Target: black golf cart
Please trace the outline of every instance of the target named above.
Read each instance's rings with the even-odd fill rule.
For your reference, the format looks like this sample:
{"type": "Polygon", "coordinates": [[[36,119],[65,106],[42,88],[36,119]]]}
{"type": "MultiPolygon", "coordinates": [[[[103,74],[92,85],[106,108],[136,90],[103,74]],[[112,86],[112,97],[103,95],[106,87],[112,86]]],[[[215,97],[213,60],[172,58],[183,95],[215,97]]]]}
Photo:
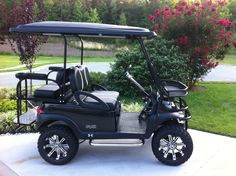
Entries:
{"type": "Polygon", "coordinates": [[[36,123],[36,129],[40,132],[40,136],[38,140],[38,150],[43,159],[52,164],[60,165],[68,163],[76,154],[80,143],[87,139],[92,146],[140,146],[144,144],[146,139],[152,137],[152,149],[154,154],[159,161],[168,165],[180,165],[189,159],[192,153],[193,147],[192,139],[187,131],[188,125],[188,121],[191,117],[188,107],[183,97],[187,95],[187,86],[178,81],[168,80],[161,80],[156,69],[153,65],[144,44],[143,39],[156,37],[156,33],[143,28],[124,26],[103,24],[68,22],[38,22],[18,26],[10,29],[11,32],[26,33],[38,35],[61,36],[64,40],[64,67],[49,67],[50,72],[47,74],[33,73],[17,73],[16,76],[19,80],[17,87],[17,117],[15,121],[20,126],[34,126],[36,123]],[[145,94],[145,101],[143,109],[140,113],[126,112],[121,112],[121,104],[119,100],[119,92],[107,90],[105,87],[98,85],[91,85],[88,68],[83,63],[83,37],[123,38],[137,40],[140,45],[149,70],[152,78],[149,91],[145,90],[128,72],[131,67],[124,68],[124,72],[121,76],[125,77],[134,83],[145,94]],[[72,67],[67,68],[67,37],[77,37],[81,44],[81,63],[72,67]],[[45,85],[36,89],[32,95],[28,96],[28,80],[45,80],[45,85]],[[50,79],[49,76],[52,72],[56,72],[56,79],[50,79]]]}

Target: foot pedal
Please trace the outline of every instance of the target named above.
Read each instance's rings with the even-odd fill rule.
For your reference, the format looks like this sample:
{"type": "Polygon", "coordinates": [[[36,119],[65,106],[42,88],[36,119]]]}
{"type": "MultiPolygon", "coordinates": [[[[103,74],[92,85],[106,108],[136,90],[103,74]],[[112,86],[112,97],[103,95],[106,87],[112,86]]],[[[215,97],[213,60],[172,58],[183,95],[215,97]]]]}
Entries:
{"type": "Polygon", "coordinates": [[[18,118],[15,118],[13,122],[17,124],[24,125],[30,125],[34,122],[35,122],[37,114],[37,110],[35,109],[30,109],[30,110],[23,114],[19,117],[19,121],[18,118]]]}
{"type": "Polygon", "coordinates": [[[90,140],[90,145],[95,146],[117,146],[121,147],[119,146],[128,147],[136,147],[144,145],[144,140],[136,139],[93,139],[95,140],[90,140]]]}

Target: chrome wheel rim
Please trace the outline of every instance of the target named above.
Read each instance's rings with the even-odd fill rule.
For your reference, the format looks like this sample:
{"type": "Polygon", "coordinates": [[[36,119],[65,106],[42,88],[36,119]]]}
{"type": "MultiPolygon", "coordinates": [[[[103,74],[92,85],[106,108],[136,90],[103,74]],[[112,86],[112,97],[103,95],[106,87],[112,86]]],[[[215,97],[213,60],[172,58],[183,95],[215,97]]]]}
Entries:
{"type": "Polygon", "coordinates": [[[176,157],[184,156],[184,152],[183,151],[186,146],[181,138],[182,137],[169,135],[165,138],[160,139],[159,151],[162,151],[163,153],[163,157],[166,158],[172,158],[170,159],[175,160],[178,158],[176,157]]]}
{"type": "Polygon", "coordinates": [[[67,154],[70,147],[69,146],[66,142],[66,139],[63,137],[59,137],[58,135],[54,135],[50,137],[45,139],[46,143],[47,144],[43,146],[43,148],[46,152],[47,153],[47,157],[52,158],[56,158],[54,159],[59,160],[63,158],[67,157],[67,154]]]}

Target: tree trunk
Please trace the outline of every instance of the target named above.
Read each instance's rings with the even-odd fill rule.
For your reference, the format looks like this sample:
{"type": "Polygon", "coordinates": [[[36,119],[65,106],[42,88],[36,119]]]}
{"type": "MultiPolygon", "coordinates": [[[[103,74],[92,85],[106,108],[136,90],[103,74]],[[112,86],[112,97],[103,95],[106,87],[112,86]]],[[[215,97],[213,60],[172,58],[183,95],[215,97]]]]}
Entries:
{"type": "MultiPolygon", "coordinates": [[[[32,95],[33,90],[32,89],[32,79],[30,79],[30,93],[29,91],[30,95],[32,95]]],[[[32,73],[32,64],[29,68],[30,73],[32,73]]]]}

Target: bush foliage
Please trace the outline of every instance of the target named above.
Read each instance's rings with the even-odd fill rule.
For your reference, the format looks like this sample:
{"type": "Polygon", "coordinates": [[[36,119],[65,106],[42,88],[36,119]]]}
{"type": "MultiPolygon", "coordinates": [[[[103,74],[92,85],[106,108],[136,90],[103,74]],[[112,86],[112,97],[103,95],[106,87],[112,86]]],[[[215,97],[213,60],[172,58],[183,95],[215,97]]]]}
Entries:
{"type": "MultiPolygon", "coordinates": [[[[115,90],[119,91],[123,95],[127,96],[134,95],[140,95],[140,90],[134,86],[131,82],[124,78],[118,79],[126,67],[128,67],[131,63],[132,67],[129,70],[129,72],[147,91],[149,88],[151,80],[149,71],[147,67],[147,64],[145,60],[142,52],[139,46],[137,46],[132,49],[122,51],[117,54],[117,60],[112,66],[112,71],[108,72],[107,79],[107,84],[111,90],[115,90]]],[[[186,62],[186,55],[181,54],[179,47],[174,45],[174,43],[166,40],[160,37],[153,39],[146,42],[146,47],[150,54],[151,59],[153,60],[155,64],[159,74],[162,79],[173,79],[182,81],[186,82],[188,73],[187,75],[188,70],[186,62]]]]}
{"type": "Polygon", "coordinates": [[[106,83],[106,74],[99,72],[91,72],[90,74],[91,80],[91,84],[96,84],[105,85],[106,83]]]}
{"type": "Polygon", "coordinates": [[[0,112],[5,112],[9,111],[16,110],[16,100],[3,99],[1,100],[0,101],[0,112]]]}
{"type": "Polygon", "coordinates": [[[14,120],[16,116],[16,112],[14,111],[9,111],[5,113],[1,113],[0,111],[0,134],[7,133],[14,133],[16,128],[17,127],[15,123],[13,123],[13,119],[14,120]]]}
{"type": "Polygon", "coordinates": [[[236,48],[236,42],[232,40],[234,35],[235,29],[235,22],[229,21],[229,17],[226,9],[227,1],[223,0],[217,0],[215,1],[209,0],[200,2],[189,1],[189,4],[185,1],[181,1],[174,6],[174,8],[166,5],[162,8],[156,10],[155,14],[149,16],[149,19],[152,23],[154,30],[168,40],[175,40],[175,44],[181,47],[183,53],[185,53],[189,56],[187,63],[190,71],[188,77],[188,84],[190,87],[194,85],[196,81],[211,70],[211,69],[216,67],[219,63],[217,60],[223,59],[228,47],[233,44],[236,48]]]}
{"type": "Polygon", "coordinates": [[[4,133],[13,132],[14,132],[16,126],[13,122],[13,121],[16,116],[16,101],[12,99],[16,98],[15,97],[15,91],[12,89],[0,88],[0,134],[4,133]]]}

